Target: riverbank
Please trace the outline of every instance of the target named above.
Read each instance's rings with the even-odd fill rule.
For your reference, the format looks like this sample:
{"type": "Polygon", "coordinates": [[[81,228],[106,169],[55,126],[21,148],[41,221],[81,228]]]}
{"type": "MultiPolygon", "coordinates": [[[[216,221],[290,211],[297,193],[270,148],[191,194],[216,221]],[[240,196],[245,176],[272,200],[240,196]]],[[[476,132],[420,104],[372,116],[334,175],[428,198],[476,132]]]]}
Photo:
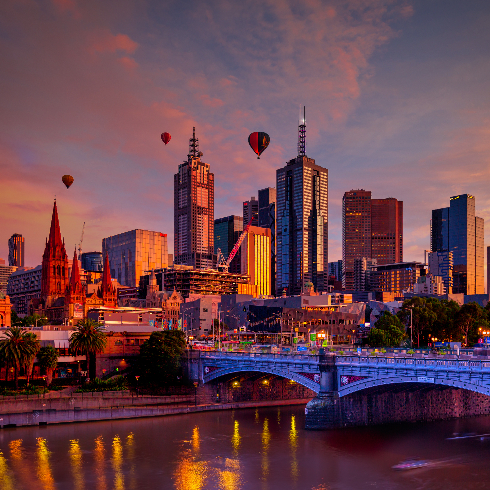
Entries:
{"type": "MultiPolygon", "coordinates": [[[[194,405],[188,403],[184,404],[160,406],[156,403],[134,406],[116,406],[96,408],[88,408],[74,407],[70,409],[55,409],[45,408],[19,413],[10,413],[0,414],[0,428],[5,429],[26,426],[44,426],[56,424],[125,419],[135,418],[154,417],[210,411],[288,405],[305,405],[310,399],[293,399],[291,400],[273,400],[240,402],[217,404],[208,404],[194,405]]],[[[0,403],[0,412],[3,409],[0,403]]]]}

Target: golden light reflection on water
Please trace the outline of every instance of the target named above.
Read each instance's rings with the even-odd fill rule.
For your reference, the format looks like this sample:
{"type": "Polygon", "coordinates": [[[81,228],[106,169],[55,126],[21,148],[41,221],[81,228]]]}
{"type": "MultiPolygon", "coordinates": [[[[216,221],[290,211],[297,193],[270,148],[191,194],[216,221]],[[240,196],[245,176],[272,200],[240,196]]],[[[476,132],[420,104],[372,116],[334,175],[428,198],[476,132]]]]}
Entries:
{"type": "Polygon", "coordinates": [[[0,450],[0,488],[7,490],[15,490],[15,483],[8,466],[7,461],[2,452],[0,450]]]}
{"type": "Polygon", "coordinates": [[[82,490],[84,487],[84,481],[82,469],[82,454],[79,443],[79,439],[71,439],[70,442],[70,447],[69,454],[74,482],[75,486],[75,490],[82,490]]]}
{"type": "Polygon", "coordinates": [[[48,449],[46,439],[39,437],[37,439],[37,446],[36,450],[37,460],[37,474],[38,478],[42,485],[44,489],[49,490],[55,489],[55,485],[53,477],[49,459],[51,454],[48,449]]]}
{"type": "Polygon", "coordinates": [[[14,440],[9,443],[9,446],[11,454],[12,459],[14,459],[18,460],[22,459],[23,454],[22,442],[24,441],[21,439],[17,439],[19,440],[14,440]]]}
{"type": "Polygon", "coordinates": [[[132,432],[127,435],[126,440],[127,455],[127,459],[130,463],[129,480],[129,490],[133,490],[137,488],[136,468],[135,461],[134,435],[132,432]]]}
{"type": "Polygon", "coordinates": [[[238,460],[234,459],[229,459],[227,458],[225,462],[225,470],[218,470],[218,484],[220,489],[225,490],[239,490],[241,487],[241,482],[240,465],[238,460]]]}
{"type": "Polygon", "coordinates": [[[105,447],[102,436],[98,436],[95,440],[94,459],[95,457],[95,471],[97,479],[97,490],[107,490],[107,485],[105,471],[105,447]]]}
{"type": "Polygon", "coordinates": [[[117,490],[124,490],[124,475],[122,471],[123,457],[123,449],[120,438],[117,434],[113,439],[112,446],[112,465],[115,473],[114,480],[114,488],[117,490]]]}
{"type": "Polygon", "coordinates": [[[199,454],[200,446],[200,440],[199,429],[197,425],[193,430],[192,439],[192,445],[194,453],[197,456],[199,454]]]}
{"type": "Polygon", "coordinates": [[[258,408],[256,408],[255,413],[255,423],[257,423],[257,425],[260,421],[258,408]]]}
{"type": "Polygon", "coordinates": [[[9,447],[10,451],[12,468],[17,477],[20,482],[20,487],[30,488],[34,488],[36,485],[35,477],[36,473],[33,467],[30,459],[24,457],[24,448],[22,447],[23,441],[21,438],[10,442],[9,447]]]}
{"type": "Polygon", "coordinates": [[[297,458],[296,454],[298,443],[298,432],[296,426],[296,422],[295,417],[293,414],[291,417],[291,426],[289,434],[289,442],[291,450],[291,476],[293,481],[297,481],[299,474],[299,470],[297,458]]]}
{"type": "Polygon", "coordinates": [[[188,452],[183,454],[174,475],[176,487],[177,490],[199,490],[203,489],[207,478],[208,478],[208,466],[206,462],[200,461],[195,461],[195,458],[191,456],[190,452],[188,452]]]}
{"type": "Polygon", "coordinates": [[[233,434],[231,439],[233,450],[233,456],[236,458],[238,456],[238,452],[240,447],[240,440],[241,438],[239,432],[239,421],[235,419],[234,424],[234,429],[233,434]]]}
{"type": "Polygon", "coordinates": [[[268,455],[271,437],[269,429],[268,419],[265,417],[263,424],[263,429],[261,438],[262,442],[262,460],[261,464],[262,470],[262,479],[266,481],[269,474],[269,459],[268,455]]]}

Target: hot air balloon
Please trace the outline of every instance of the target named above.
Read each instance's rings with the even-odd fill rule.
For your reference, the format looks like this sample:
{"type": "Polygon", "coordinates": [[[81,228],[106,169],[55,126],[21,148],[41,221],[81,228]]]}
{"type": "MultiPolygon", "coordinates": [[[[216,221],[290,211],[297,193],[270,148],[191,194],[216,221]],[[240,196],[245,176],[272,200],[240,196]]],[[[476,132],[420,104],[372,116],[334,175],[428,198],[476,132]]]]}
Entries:
{"type": "Polygon", "coordinates": [[[249,135],[248,140],[250,146],[253,150],[258,156],[257,158],[259,159],[261,154],[268,146],[270,142],[270,138],[268,134],[264,132],[254,132],[249,135]]]}
{"type": "Polygon", "coordinates": [[[164,142],[166,146],[171,139],[171,135],[167,132],[165,132],[161,134],[161,138],[163,142],[164,142]]]}
{"type": "Polygon", "coordinates": [[[63,175],[62,180],[62,181],[65,185],[67,189],[73,184],[74,180],[74,178],[70,175],[63,175]]]}

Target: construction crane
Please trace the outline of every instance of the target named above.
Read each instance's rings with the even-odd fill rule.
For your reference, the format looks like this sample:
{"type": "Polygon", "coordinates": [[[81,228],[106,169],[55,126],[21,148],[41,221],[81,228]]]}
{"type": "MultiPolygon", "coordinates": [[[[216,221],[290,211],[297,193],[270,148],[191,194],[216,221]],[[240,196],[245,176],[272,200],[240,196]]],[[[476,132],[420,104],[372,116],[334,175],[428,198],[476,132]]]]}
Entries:
{"type": "Polygon", "coordinates": [[[81,260],[82,248],[83,239],[84,235],[85,221],[83,224],[81,236],[80,241],[78,247],[78,259],[81,260]]]}
{"type": "Polygon", "coordinates": [[[218,257],[217,264],[218,270],[224,272],[228,272],[231,261],[232,261],[239,249],[248,232],[251,225],[254,217],[252,217],[240,236],[238,240],[232,250],[227,260],[226,260],[220,249],[218,249],[218,257]]]}

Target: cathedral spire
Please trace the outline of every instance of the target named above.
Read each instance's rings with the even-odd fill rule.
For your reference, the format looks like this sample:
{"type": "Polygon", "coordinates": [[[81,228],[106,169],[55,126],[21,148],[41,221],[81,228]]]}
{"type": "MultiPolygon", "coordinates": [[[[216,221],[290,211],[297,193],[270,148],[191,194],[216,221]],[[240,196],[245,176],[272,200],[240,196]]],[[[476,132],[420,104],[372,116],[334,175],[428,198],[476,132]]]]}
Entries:
{"type": "Polygon", "coordinates": [[[75,249],[74,257],[73,259],[71,275],[70,282],[71,291],[75,292],[77,288],[81,286],[80,273],[76,248],[75,249]]]}
{"type": "Polygon", "coordinates": [[[48,252],[48,254],[54,255],[59,246],[62,248],[62,254],[67,255],[64,247],[64,243],[61,236],[58,214],[56,201],[55,199],[53,207],[51,223],[50,227],[49,238],[47,242],[45,253],[48,252]]]}

